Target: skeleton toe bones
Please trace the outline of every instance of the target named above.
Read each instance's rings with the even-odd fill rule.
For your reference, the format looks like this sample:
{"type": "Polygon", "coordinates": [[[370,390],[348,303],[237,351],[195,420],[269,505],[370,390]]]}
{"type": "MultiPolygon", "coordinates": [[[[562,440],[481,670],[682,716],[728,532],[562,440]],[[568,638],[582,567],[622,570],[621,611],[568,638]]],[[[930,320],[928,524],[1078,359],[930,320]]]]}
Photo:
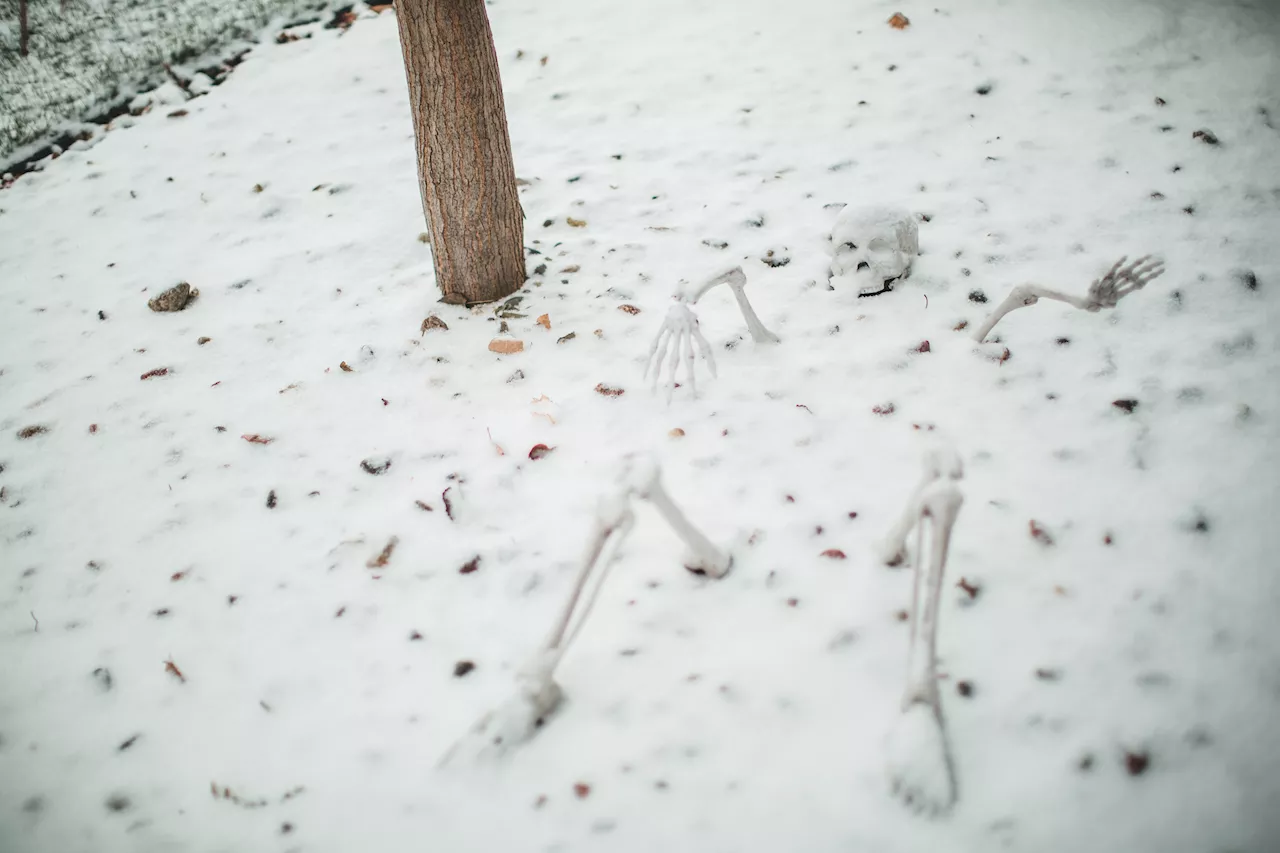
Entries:
{"type": "Polygon", "coordinates": [[[555,668],[584,625],[612,561],[636,521],[631,500],[638,497],[651,503],[684,542],[689,552],[684,565],[690,571],[717,579],[726,576],[732,564],[731,556],[714,545],[683,513],[662,485],[660,468],[653,459],[639,455],[625,457],[614,488],[599,500],[591,533],[574,582],[546,641],[516,674],[516,690],[507,701],[480,719],[441,759],[442,766],[462,754],[474,761],[494,760],[530,738],[552,718],[562,702],[563,690],[553,679],[555,668]],[[600,575],[591,593],[583,597],[592,574],[600,575]]]}
{"type": "Polygon", "coordinates": [[[697,317],[690,308],[711,289],[720,284],[728,284],[743,315],[752,338],[757,343],[777,343],[781,340],[763,325],[745,294],[746,275],[739,265],[697,285],[684,285],[677,289],[677,303],[671,307],[650,348],[644,375],[654,374],[652,380],[655,391],[663,371],[663,360],[668,359],[665,383],[667,403],[671,401],[679,368],[683,364],[692,391],[696,397],[695,354],[695,345],[707,363],[709,372],[715,378],[716,369],[711,347],[700,331],[697,317]]]}

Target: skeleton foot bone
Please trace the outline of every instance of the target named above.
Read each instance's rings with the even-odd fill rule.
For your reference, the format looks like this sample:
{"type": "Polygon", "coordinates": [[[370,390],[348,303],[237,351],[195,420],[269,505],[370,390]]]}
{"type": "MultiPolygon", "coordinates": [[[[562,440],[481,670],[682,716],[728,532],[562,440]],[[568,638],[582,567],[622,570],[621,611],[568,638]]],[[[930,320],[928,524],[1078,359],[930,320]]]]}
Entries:
{"type": "MultiPolygon", "coordinates": [[[[950,809],[956,798],[956,779],[937,686],[937,635],[941,595],[952,530],[964,499],[956,483],[962,476],[959,457],[952,450],[935,450],[927,456],[925,481],[913,493],[906,518],[912,519],[917,536],[910,624],[907,682],[902,702],[902,715],[889,739],[888,770],[892,788],[911,808],[937,815],[950,809]]],[[[904,544],[911,527],[903,529],[900,523],[889,537],[890,545],[904,544]]],[[[896,549],[900,560],[906,547],[896,549]]]]}
{"type": "Polygon", "coordinates": [[[1124,296],[1141,289],[1164,272],[1163,262],[1146,255],[1124,267],[1127,256],[1115,262],[1104,276],[1093,281],[1085,298],[1077,297],[1033,284],[1016,285],[1008,295],[973,333],[972,338],[981,343],[1004,316],[1016,309],[1034,305],[1042,298],[1063,302],[1079,309],[1094,313],[1104,308],[1114,308],[1124,296]]]}
{"type": "Polygon", "coordinates": [[[574,583],[546,642],[516,676],[517,692],[495,710],[485,715],[441,760],[442,765],[461,755],[473,761],[495,760],[530,738],[551,719],[562,703],[563,691],[553,678],[555,668],[584,625],[613,560],[635,521],[630,499],[638,498],[650,501],[681,538],[693,556],[685,564],[691,571],[720,579],[731,569],[731,555],[719,549],[683,514],[662,485],[660,468],[650,459],[627,456],[616,490],[600,501],[593,528],[574,583]],[[593,591],[584,598],[586,587],[593,574],[598,574],[593,591]]]}
{"type": "Polygon", "coordinates": [[[664,384],[668,404],[672,400],[678,369],[683,363],[692,393],[696,396],[695,345],[706,361],[712,377],[717,375],[711,347],[700,331],[697,318],[690,307],[712,288],[720,284],[728,284],[743,315],[752,338],[757,343],[777,343],[781,340],[763,325],[745,294],[746,277],[741,267],[735,267],[695,287],[684,286],[676,292],[677,304],[671,307],[650,348],[644,376],[653,373],[653,389],[657,388],[663,368],[663,360],[669,356],[664,384]]]}

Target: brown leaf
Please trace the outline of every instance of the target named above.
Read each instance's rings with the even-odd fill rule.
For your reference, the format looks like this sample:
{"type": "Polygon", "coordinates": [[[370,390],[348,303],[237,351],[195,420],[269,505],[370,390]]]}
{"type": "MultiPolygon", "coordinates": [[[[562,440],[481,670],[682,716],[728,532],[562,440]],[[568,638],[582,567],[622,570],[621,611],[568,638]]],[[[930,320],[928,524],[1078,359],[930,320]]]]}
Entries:
{"type": "Polygon", "coordinates": [[[420,336],[425,335],[425,332],[432,329],[440,329],[445,331],[449,330],[447,324],[437,316],[433,314],[422,321],[420,333],[420,336]]]}
{"type": "Polygon", "coordinates": [[[370,457],[361,461],[360,466],[366,473],[376,476],[384,474],[392,465],[392,459],[385,457],[378,458],[374,457],[370,457]]]}
{"type": "Polygon", "coordinates": [[[1139,405],[1138,401],[1134,399],[1118,399],[1112,402],[1113,406],[1127,413],[1131,414],[1139,405]]]}
{"type": "Polygon", "coordinates": [[[599,383],[594,389],[596,392],[605,396],[616,397],[620,396],[625,393],[624,389],[613,388],[606,386],[602,383],[599,383]]]}
{"type": "Polygon", "coordinates": [[[169,369],[166,366],[161,368],[153,369],[141,375],[140,379],[144,380],[155,377],[160,377],[165,376],[169,373],[169,369]]]}
{"type": "Polygon", "coordinates": [[[629,314],[634,315],[638,314],[641,312],[639,308],[629,304],[624,304],[619,306],[619,310],[621,310],[629,314]]]}
{"type": "Polygon", "coordinates": [[[473,573],[479,569],[480,557],[478,555],[464,564],[459,570],[459,574],[468,574],[473,573]]]}
{"type": "Polygon", "coordinates": [[[501,354],[512,354],[522,352],[524,348],[524,342],[520,340],[503,339],[495,338],[488,344],[488,349],[493,352],[501,354]]]}
{"type": "Polygon", "coordinates": [[[549,314],[543,314],[538,317],[536,321],[537,324],[543,326],[546,330],[551,330],[551,323],[549,318],[549,314]]]}
{"type": "Polygon", "coordinates": [[[687,433],[681,428],[677,427],[670,430],[669,435],[672,437],[682,437],[687,433]]]}
{"type": "Polygon", "coordinates": [[[474,662],[467,660],[462,660],[455,663],[454,676],[460,678],[465,676],[476,668],[474,662]]]}
{"type": "Polygon", "coordinates": [[[272,443],[275,439],[271,437],[267,437],[257,434],[242,434],[241,438],[251,443],[266,445],[272,443]]]}
{"type": "Polygon", "coordinates": [[[366,564],[369,569],[386,567],[398,543],[398,537],[392,536],[386,545],[376,557],[368,560],[366,564]]]}
{"type": "Polygon", "coordinates": [[[99,428],[97,424],[90,424],[88,431],[91,435],[97,433],[99,428]]]}
{"type": "Polygon", "coordinates": [[[1029,531],[1031,536],[1045,546],[1052,546],[1054,541],[1051,535],[1033,519],[1029,523],[1029,531]]]}
{"type": "Polygon", "coordinates": [[[255,184],[252,190],[255,193],[262,193],[265,188],[261,183],[257,183],[259,184],[255,184]]]}
{"type": "Polygon", "coordinates": [[[560,272],[566,274],[571,273],[575,273],[580,271],[580,265],[575,264],[564,267],[560,272]]]}
{"type": "Polygon", "coordinates": [[[347,362],[341,361],[339,367],[344,372],[353,372],[353,369],[349,366],[347,362]]]}
{"type": "Polygon", "coordinates": [[[584,799],[589,796],[591,790],[590,786],[581,782],[579,782],[574,784],[573,788],[575,796],[580,799],[584,799]]]}
{"type": "Polygon", "coordinates": [[[208,343],[213,339],[207,336],[202,336],[198,338],[197,343],[199,345],[204,345],[208,343]]]}
{"type": "Polygon", "coordinates": [[[434,511],[432,506],[420,500],[415,500],[415,505],[420,509],[427,512],[430,512],[434,511]]]}
{"type": "Polygon", "coordinates": [[[441,496],[447,517],[451,520],[455,520],[453,512],[453,504],[449,497],[452,486],[450,486],[443,490],[441,496]]]}
{"type": "Polygon", "coordinates": [[[562,344],[576,338],[576,333],[571,332],[557,339],[557,344],[562,344]]]}
{"type": "Polygon", "coordinates": [[[968,327],[968,320],[961,320],[953,327],[953,331],[961,331],[968,327]]]}
{"type": "Polygon", "coordinates": [[[1137,776],[1142,774],[1148,769],[1150,762],[1150,757],[1148,753],[1144,751],[1140,752],[1134,752],[1126,751],[1124,758],[1126,770],[1132,776],[1137,776]]]}
{"type": "Polygon", "coordinates": [[[930,342],[928,340],[924,340],[916,347],[912,350],[917,353],[927,353],[931,352],[930,342]]]}
{"type": "Polygon", "coordinates": [[[187,571],[177,571],[171,575],[170,582],[176,582],[181,580],[187,575],[187,571]]]}
{"type": "Polygon", "coordinates": [[[895,29],[902,30],[908,27],[910,23],[909,19],[900,13],[896,13],[888,20],[888,24],[895,29]]]}
{"type": "Polygon", "coordinates": [[[17,433],[18,439],[28,439],[37,435],[49,432],[49,428],[42,425],[32,425],[20,429],[17,433]]]}
{"type": "Polygon", "coordinates": [[[846,555],[842,550],[832,548],[834,549],[828,549],[822,552],[820,556],[833,559],[846,559],[846,555]]]}
{"type": "Polygon", "coordinates": [[[579,228],[585,227],[588,223],[584,220],[580,220],[572,217],[566,217],[566,223],[572,227],[579,228]]]}
{"type": "Polygon", "coordinates": [[[532,460],[538,460],[550,454],[555,448],[540,443],[533,446],[529,452],[528,457],[532,460]]]}
{"type": "Polygon", "coordinates": [[[188,115],[188,111],[185,109],[178,109],[169,113],[167,117],[172,118],[179,118],[184,117],[188,115]]]}
{"type": "Polygon", "coordinates": [[[185,683],[186,679],[184,675],[172,659],[170,659],[165,661],[165,671],[179,679],[180,683],[185,683]]]}
{"type": "Polygon", "coordinates": [[[976,585],[969,582],[962,576],[957,583],[956,586],[968,595],[970,599],[976,599],[981,591],[980,585],[976,585]]]}

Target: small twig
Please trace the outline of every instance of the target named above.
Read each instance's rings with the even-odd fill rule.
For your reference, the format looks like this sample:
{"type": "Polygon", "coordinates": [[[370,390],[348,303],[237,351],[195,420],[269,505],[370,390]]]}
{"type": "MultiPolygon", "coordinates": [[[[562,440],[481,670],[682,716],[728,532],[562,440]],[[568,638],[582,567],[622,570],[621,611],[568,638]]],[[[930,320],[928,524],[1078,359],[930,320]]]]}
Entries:
{"type": "Polygon", "coordinates": [[[35,623],[35,627],[34,631],[38,633],[39,628],[39,624],[38,620],[35,616],[33,611],[30,611],[30,615],[35,623]]]}
{"type": "Polygon", "coordinates": [[[29,53],[29,42],[30,32],[28,8],[28,0],[19,0],[20,38],[20,56],[27,57],[29,53]]]}
{"type": "Polygon", "coordinates": [[[196,97],[195,93],[190,89],[190,82],[182,79],[174,70],[170,64],[167,62],[163,64],[163,68],[171,78],[181,89],[186,95],[188,100],[196,97]]]}

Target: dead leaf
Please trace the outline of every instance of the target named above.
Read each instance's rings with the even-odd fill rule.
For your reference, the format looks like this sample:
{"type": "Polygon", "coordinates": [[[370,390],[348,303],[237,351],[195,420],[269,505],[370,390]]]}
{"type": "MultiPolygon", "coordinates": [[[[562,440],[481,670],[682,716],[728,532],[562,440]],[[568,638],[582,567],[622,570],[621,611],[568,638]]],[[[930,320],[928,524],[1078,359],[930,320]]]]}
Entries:
{"type": "Polygon", "coordinates": [[[441,497],[447,517],[451,520],[455,520],[453,510],[453,504],[449,497],[449,493],[453,487],[451,486],[443,490],[441,497]]]}
{"type": "Polygon", "coordinates": [[[545,67],[549,60],[549,56],[544,55],[540,59],[540,65],[545,67]]]}
{"type": "Polygon", "coordinates": [[[252,191],[255,193],[262,193],[265,188],[263,184],[259,183],[260,184],[255,184],[252,191]]]}
{"type": "Polygon", "coordinates": [[[923,340],[918,346],[913,348],[913,351],[917,353],[927,353],[931,352],[930,342],[927,340],[923,340]]]}
{"type": "Polygon", "coordinates": [[[532,412],[533,416],[537,416],[546,418],[553,426],[557,423],[555,419],[551,414],[543,412],[532,412]]]}
{"type": "Polygon", "coordinates": [[[454,676],[459,678],[465,676],[476,668],[474,662],[467,660],[462,660],[455,663],[454,676]]]}
{"type": "Polygon", "coordinates": [[[537,318],[536,323],[542,326],[547,330],[551,330],[551,323],[548,314],[543,314],[537,318]]]}
{"type": "Polygon", "coordinates": [[[956,587],[960,589],[968,595],[970,599],[976,599],[981,589],[980,585],[970,583],[962,576],[956,584],[956,587]]]}
{"type": "Polygon", "coordinates": [[[153,369],[141,375],[140,379],[144,380],[155,377],[160,377],[168,375],[169,370],[166,366],[161,368],[153,369]]]}
{"type": "Polygon", "coordinates": [[[204,345],[208,343],[213,339],[207,336],[202,336],[198,338],[197,343],[199,345],[204,345]]]}
{"type": "Polygon", "coordinates": [[[895,29],[902,30],[908,27],[910,23],[909,19],[900,13],[896,13],[888,20],[888,24],[895,29]]]}
{"type": "Polygon", "coordinates": [[[48,428],[42,425],[32,425],[19,430],[16,436],[20,439],[28,439],[37,435],[49,432],[48,428]]]}
{"type": "Polygon", "coordinates": [[[634,315],[641,313],[640,309],[632,305],[628,304],[619,305],[619,309],[629,314],[634,315]]]}
{"type": "Polygon", "coordinates": [[[532,460],[538,460],[550,454],[555,448],[540,443],[533,446],[529,452],[528,457],[532,460]]]}
{"type": "Polygon", "coordinates": [[[547,397],[544,393],[537,398],[531,399],[531,404],[536,404],[546,402],[551,403],[555,402],[551,398],[547,397]]]}
{"type": "Polygon", "coordinates": [[[676,427],[669,431],[669,436],[674,437],[682,437],[687,433],[681,428],[676,427]]]}
{"type": "Polygon", "coordinates": [[[172,659],[170,659],[165,661],[165,671],[179,679],[180,683],[185,683],[186,679],[184,675],[172,659]]]}
{"type": "Polygon", "coordinates": [[[579,228],[586,227],[587,223],[585,220],[581,220],[570,217],[566,217],[566,223],[572,227],[579,228]]]}
{"type": "Polygon", "coordinates": [[[489,342],[488,349],[491,351],[500,354],[512,354],[522,352],[524,348],[524,342],[520,340],[503,339],[495,338],[489,342]]]}
{"type": "Polygon", "coordinates": [[[1052,546],[1054,541],[1051,535],[1033,519],[1029,523],[1029,529],[1031,536],[1045,546],[1052,546]]]}
{"type": "Polygon", "coordinates": [[[184,117],[188,115],[188,111],[185,109],[178,109],[169,113],[168,116],[170,118],[179,118],[184,117]]]}
{"type": "Polygon", "coordinates": [[[433,314],[422,321],[420,333],[420,336],[425,335],[425,332],[431,329],[440,329],[445,331],[449,330],[447,324],[437,316],[433,314]]]}
{"type": "Polygon", "coordinates": [[[276,493],[274,489],[269,491],[266,501],[266,507],[269,509],[274,509],[277,505],[278,502],[276,493]]]}
{"type": "Polygon", "coordinates": [[[598,338],[603,338],[603,329],[597,329],[592,333],[598,338]]]}
{"type": "Polygon", "coordinates": [[[557,344],[561,344],[576,338],[576,333],[571,332],[557,339],[557,344]]]}
{"type": "Polygon", "coordinates": [[[594,389],[596,392],[605,396],[616,397],[620,396],[625,393],[624,389],[613,388],[606,386],[602,383],[599,383],[594,389]]]}
{"type": "Polygon", "coordinates": [[[170,579],[172,583],[173,582],[179,581],[186,577],[187,573],[186,571],[179,571],[172,574],[170,579]]]}
{"type": "Polygon", "coordinates": [[[267,445],[273,442],[275,438],[267,437],[257,434],[242,434],[241,438],[251,443],[267,445]]]}
{"type": "Polygon", "coordinates": [[[838,549],[827,549],[819,555],[823,557],[835,559],[847,559],[846,554],[842,551],[838,549]]]}
{"type": "Polygon", "coordinates": [[[347,372],[353,372],[353,369],[349,366],[347,362],[341,361],[339,366],[342,371],[347,372]]]}
{"type": "Polygon", "coordinates": [[[570,273],[575,273],[580,271],[580,265],[575,264],[564,267],[560,272],[567,274],[570,273]]]}
{"type": "Polygon", "coordinates": [[[459,574],[468,574],[473,573],[478,570],[480,560],[480,556],[478,555],[466,563],[459,569],[459,574]]]}
{"type": "Polygon", "coordinates": [[[368,560],[366,564],[369,569],[386,567],[398,543],[398,537],[392,536],[386,545],[376,557],[368,560]]]}
{"type": "Polygon", "coordinates": [[[427,512],[430,512],[434,511],[432,506],[420,500],[415,500],[415,505],[420,509],[427,512]]]}
{"type": "Polygon", "coordinates": [[[582,782],[574,783],[573,789],[576,797],[580,799],[584,799],[589,796],[591,790],[590,786],[582,782]]]}
{"type": "Polygon", "coordinates": [[[895,405],[891,402],[880,405],[874,406],[872,410],[875,414],[883,416],[892,415],[895,411],[895,405]]]}
{"type": "Polygon", "coordinates": [[[960,331],[965,329],[968,325],[968,320],[961,320],[953,327],[953,331],[960,331]]]}
{"type": "Polygon", "coordinates": [[[498,456],[505,456],[505,450],[493,439],[490,429],[486,428],[487,433],[490,441],[496,450],[498,456]]]}

